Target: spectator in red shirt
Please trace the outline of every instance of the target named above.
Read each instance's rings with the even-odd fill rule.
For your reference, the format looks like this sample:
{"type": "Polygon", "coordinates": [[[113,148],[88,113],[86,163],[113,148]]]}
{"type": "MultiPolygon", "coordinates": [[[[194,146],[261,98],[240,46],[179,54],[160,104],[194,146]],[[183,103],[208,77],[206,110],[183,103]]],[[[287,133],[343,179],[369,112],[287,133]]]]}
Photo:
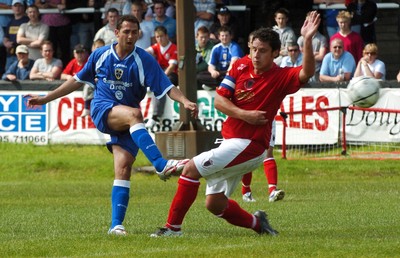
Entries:
{"type": "Polygon", "coordinates": [[[84,45],[83,44],[79,44],[74,47],[74,49],[73,53],[74,57],[68,64],[63,71],[61,75],[61,80],[67,80],[72,77],[81,70],[87,61],[88,57],[88,52],[84,45]]]}

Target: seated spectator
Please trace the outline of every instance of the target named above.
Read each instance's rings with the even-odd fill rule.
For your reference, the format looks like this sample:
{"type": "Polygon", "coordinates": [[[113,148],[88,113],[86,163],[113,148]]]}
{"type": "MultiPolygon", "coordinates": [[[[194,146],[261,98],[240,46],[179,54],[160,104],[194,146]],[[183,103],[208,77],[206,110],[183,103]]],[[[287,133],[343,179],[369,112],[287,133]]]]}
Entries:
{"type": "Polygon", "coordinates": [[[336,38],[331,43],[330,49],[330,53],[326,54],[322,62],[320,73],[320,82],[337,82],[348,81],[352,78],[356,65],[354,58],[350,53],[344,50],[343,43],[342,39],[336,38]]]}
{"type": "MultiPolygon", "coordinates": [[[[162,26],[157,26],[154,31],[156,42],[155,44],[146,49],[146,51],[154,56],[161,67],[172,83],[176,86],[178,85],[178,63],[177,46],[169,40],[168,34],[166,28],[162,26]]],[[[163,114],[166,101],[166,95],[160,99],[153,98],[155,102],[153,106],[153,115],[151,119],[149,119],[145,125],[146,128],[152,128],[155,124],[160,122],[160,118],[161,118],[163,114]]]]}
{"type": "Polygon", "coordinates": [[[106,18],[108,22],[108,23],[97,31],[95,35],[94,40],[95,42],[97,39],[101,39],[105,42],[106,46],[111,44],[116,40],[115,31],[117,25],[118,17],[119,19],[119,14],[118,10],[114,8],[111,8],[107,10],[107,14],[106,18]]]}
{"type": "Polygon", "coordinates": [[[17,61],[14,62],[3,75],[2,78],[4,80],[14,81],[19,80],[25,80],[29,79],[29,75],[30,71],[33,67],[34,61],[28,58],[29,51],[27,46],[23,45],[19,45],[16,49],[17,61]]]}
{"type": "Polygon", "coordinates": [[[208,67],[208,70],[212,78],[198,78],[200,79],[204,89],[209,90],[214,89],[219,86],[224,77],[231,66],[235,61],[244,56],[243,52],[241,48],[237,43],[232,41],[231,38],[232,38],[230,28],[223,25],[218,31],[218,36],[220,43],[216,44],[211,51],[211,55],[208,67]]]}
{"type": "Polygon", "coordinates": [[[362,39],[360,35],[350,29],[351,18],[351,14],[346,11],[340,11],[337,17],[337,21],[339,26],[339,31],[330,38],[330,43],[334,39],[338,38],[341,39],[344,45],[344,50],[351,53],[355,60],[361,59],[364,44],[362,39]]]}
{"type": "Polygon", "coordinates": [[[296,67],[302,65],[302,53],[300,52],[299,45],[296,43],[289,43],[287,47],[288,56],[283,57],[282,60],[280,67],[296,67]]]}
{"type": "Polygon", "coordinates": [[[273,30],[277,32],[279,35],[281,43],[281,49],[278,57],[274,59],[274,62],[279,66],[283,57],[288,55],[287,51],[287,47],[289,43],[292,43],[297,42],[297,38],[292,28],[286,25],[289,19],[289,12],[287,9],[283,8],[279,8],[275,13],[275,20],[276,24],[277,25],[273,26],[273,30]]]}
{"type": "MultiPolygon", "coordinates": [[[[206,76],[211,77],[210,73],[208,71],[208,63],[210,60],[211,55],[211,51],[214,45],[213,41],[210,40],[210,33],[206,26],[202,26],[197,30],[196,37],[196,68],[197,78],[206,76]]],[[[202,84],[197,79],[198,85],[197,89],[201,89],[202,84]]]]}
{"type": "Polygon", "coordinates": [[[216,4],[214,0],[193,0],[193,2],[195,9],[195,15],[194,28],[195,34],[199,28],[202,26],[206,26],[209,30],[212,25],[214,21],[214,19],[216,8],[216,4]]]}
{"type": "Polygon", "coordinates": [[[73,56],[75,57],[70,61],[64,69],[61,75],[61,80],[67,80],[72,77],[81,70],[86,63],[89,55],[88,51],[83,44],[79,44],[74,47],[73,56]]]}
{"type": "Polygon", "coordinates": [[[213,24],[210,29],[210,38],[214,40],[215,41],[219,41],[218,38],[218,29],[222,26],[229,26],[232,32],[232,40],[238,43],[243,43],[244,40],[241,34],[240,35],[239,25],[235,16],[232,15],[229,9],[226,6],[220,7],[217,12],[217,19],[213,24]]]}
{"type": "Polygon", "coordinates": [[[370,43],[365,46],[363,52],[363,58],[360,59],[357,65],[354,77],[363,76],[373,77],[377,79],[380,79],[385,80],[386,71],[385,64],[381,60],[377,59],[378,53],[378,48],[376,44],[374,43],[370,43]]]}
{"type": "Polygon", "coordinates": [[[29,59],[35,60],[42,57],[41,54],[40,48],[43,41],[48,39],[49,33],[49,26],[43,23],[39,19],[40,15],[38,7],[34,5],[27,7],[27,14],[29,19],[29,23],[23,23],[19,28],[17,35],[17,43],[26,45],[29,49],[29,59]]]}
{"type": "MultiPolygon", "coordinates": [[[[319,72],[321,67],[322,61],[328,49],[328,45],[326,37],[323,35],[318,31],[317,31],[312,40],[312,46],[314,54],[315,62],[315,74],[310,80],[310,82],[319,82],[319,72]]],[[[303,45],[304,41],[303,36],[300,36],[297,42],[300,48],[301,53],[303,50],[303,45]]],[[[309,14],[308,12],[307,17],[309,14]]]]}
{"type": "MultiPolygon", "coordinates": [[[[89,115],[90,115],[90,105],[92,100],[94,96],[94,91],[92,87],[87,84],[85,84],[83,88],[83,89],[84,109],[82,113],[81,117],[85,117],[89,115]]],[[[98,48],[105,46],[105,42],[101,39],[97,39],[95,42],[94,40],[91,50],[93,52],[98,48]]]]}
{"type": "Polygon", "coordinates": [[[346,6],[348,11],[352,14],[351,25],[351,30],[356,32],[360,34],[365,44],[372,43],[376,43],[375,22],[377,19],[377,14],[378,10],[377,5],[374,1],[370,0],[354,0],[346,6]]]}
{"type": "Polygon", "coordinates": [[[106,0],[104,4],[104,13],[102,14],[103,24],[107,24],[109,22],[107,18],[108,14],[108,10],[113,9],[117,10],[119,12],[117,13],[122,15],[129,14],[130,14],[130,9],[131,1],[123,0],[106,0]]]}
{"type": "Polygon", "coordinates": [[[159,26],[161,26],[165,27],[168,33],[168,37],[169,39],[172,43],[176,43],[176,20],[170,17],[166,16],[166,4],[164,1],[160,0],[155,0],[154,3],[154,8],[155,16],[152,20],[154,27],[155,28],[159,26]]]}
{"type": "Polygon", "coordinates": [[[149,47],[153,44],[155,43],[154,34],[154,26],[152,22],[151,21],[147,21],[143,19],[143,3],[140,1],[133,1],[131,5],[131,14],[137,18],[140,24],[139,35],[139,37],[135,44],[135,45],[145,49],[149,47]]]}
{"type": "Polygon", "coordinates": [[[29,76],[31,80],[46,80],[51,81],[59,79],[62,71],[63,66],[61,60],[53,57],[54,55],[54,51],[52,42],[48,41],[44,41],[41,47],[41,50],[43,58],[37,59],[34,64],[29,76]]]}

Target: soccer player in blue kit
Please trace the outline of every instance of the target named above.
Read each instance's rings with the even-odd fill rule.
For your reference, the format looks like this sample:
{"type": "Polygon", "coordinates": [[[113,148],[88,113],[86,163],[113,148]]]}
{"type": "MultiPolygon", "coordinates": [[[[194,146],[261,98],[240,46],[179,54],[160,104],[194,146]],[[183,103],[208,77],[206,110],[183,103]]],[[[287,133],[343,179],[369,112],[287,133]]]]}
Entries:
{"type": "Polygon", "coordinates": [[[115,235],[127,235],[126,231],[122,223],[124,219],[129,200],[131,170],[139,148],[153,164],[160,178],[164,180],[174,173],[180,172],[189,160],[167,160],[163,158],[161,153],[146,129],[143,122],[143,118],[140,108],[140,102],[146,95],[146,87],[150,87],[156,97],[160,98],[167,94],[172,99],[182,104],[184,108],[191,111],[192,116],[196,117],[198,112],[197,105],[186,98],[179,89],[171,83],[155,59],[144,50],[135,46],[139,33],[139,22],[134,16],[126,15],[119,18],[115,32],[117,39],[116,43],[96,49],[91,55],[83,69],[56,89],[43,96],[28,94],[28,106],[42,105],[68,94],[80,88],[86,83],[94,88],[94,98],[91,104],[91,117],[98,130],[111,135],[111,141],[107,143],[108,149],[113,153],[115,177],[111,195],[112,209],[112,221],[108,233],[115,235]]]}

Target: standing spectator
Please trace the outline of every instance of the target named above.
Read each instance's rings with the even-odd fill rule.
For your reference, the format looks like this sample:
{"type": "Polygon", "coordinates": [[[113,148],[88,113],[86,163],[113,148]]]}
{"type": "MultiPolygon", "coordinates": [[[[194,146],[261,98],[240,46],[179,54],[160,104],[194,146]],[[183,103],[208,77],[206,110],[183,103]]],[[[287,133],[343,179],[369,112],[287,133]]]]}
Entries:
{"type": "MultiPolygon", "coordinates": [[[[146,49],[147,52],[153,55],[169,80],[176,86],[178,85],[178,66],[177,46],[169,40],[166,27],[161,26],[157,26],[154,31],[156,42],[155,44],[146,49]]],[[[147,128],[152,128],[155,124],[159,123],[161,118],[163,114],[166,101],[166,95],[161,98],[154,98],[153,104],[153,113],[152,118],[149,119],[145,126],[147,128]]]]}
{"type": "Polygon", "coordinates": [[[47,39],[49,35],[49,27],[45,24],[40,21],[39,18],[40,15],[38,7],[36,5],[32,5],[27,8],[27,14],[29,18],[29,22],[21,24],[18,31],[17,36],[17,43],[27,45],[29,49],[29,58],[33,60],[37,60],[37,59],[42,57],[40,49],[42,42],[47,39]]]}
{"type": "Polygon", "coordinates": [[[182,235],[182,226],[185,216],[196,199],[200,184],[200,178],[205,178],[207,184],[206,189],[206,208],[216,217],[225,219],[229,223],[235,226],[251,229],[259,234],[268,234],[275,235],[279,233],[271,227],[264,211],[257,211],[251,214],[239,206],[237,202],[230,198],[241,179],[243,174],[259,167],[265,157],[271,135],[272,123],[282,101],[286,95],[294,93],[313,76],[315,67],[311,44],[311,40],[319,25],[319,16],[314,11],[302,27],[301,33],[305,38],[305,49],[302,67],[292,68],[280,68],[274,64],[273,59],[280,50],[280,42],[278,34],[269,28],[263,28],[256,31],[253,37],[251,52],[252,56],[252,63],[248,65],[240,60],[235,63],[217,90],[215,98],[215,108],[228,116],[223,125],[222,134],[224,140],[219,147],[202,153],[196,156],[186,164],[178,181],[178,187],[170,206],[167,220],[164,227],[153,233],[150,237],[170,237],[182,235]]]}
{"type": "Polygon", "coordinates": [[[116,9],[118,11],[119,15],[123,15],[131,13],[130,12],[131,1],[129,0],[106,0],[104,6],[104,12],[102,16],[103,22],[103,24],[105,24],[110,21],[107,20],[107,18],[108,10],[112,8],[116,9]]]}
{"type": "MultiPolygon", "coordinates": [[[[5,71],[7,52],[5,47],[3,44],[4,34],[6,30],[7,24],[11,21],[12,15],[2,14],[0,14],[0,75],[2,75],[5,71]]],[[[0,9],[4,10],[11,9],[12,4],[12,0],[0,0],[0,9]]]]}
{"type": "Polygon", "coordinates": [[[233,64],[233,63],[244,55],[242,49],[237,43],[232,41],[231,38],[232,38],[230,28],[223,25],[218,31],[218,36],[221,42],[215,45],[212,50],[211,55],[210,62],[209,60],[208,70],[211,75],[212,79],[211,81],[204,81],[205,86],[202,87],[207,90],[215,89],[219,85],[229,69],[233,64]]]}
{"type": "Polygon", "coordinates": [[[221,26],[225,26],[230,27],[232,34],[232,40],[240,44],[243,43],[243,39],[241,33],[240,35],[239,25],[235,16],[232,15],[229,9],[225,6],[222,7],[217,10],[217,21],[214,22],[210,29],[210,38],[214,40],[215,41],[219,41],[218,38],[218,30],[221,26]]]}
{"type": "Polygon", "coordinates": [[[360,59],[357,65],[356,70],[354,74],[354,77],[363,76],[374,77],[372,78],[378,79],[385,80],[386,71],[385,64],[381,60],[377,59],[378,55],[378,48],[376,44],[374,43],[370,43],[365,46],[363,52],[363,58],[360,59]]]}
{"type": "Polygon", "coordinates": [[[119,13],[117,9],[113,8],[111,8],[107,10],[107,15],[106,15],[108,23],[105,25],[97,31],[95,35],[94,40],[95,42],[98,38],[104,40],[105,44],[108,45],[112,44],[116,39],[115,31],[119,17],[119,13]]]}
{"type": "MultiPolygon", "coordinates": [[[[321,67],[322,61],[328,49],[328,45],[326,37],[318,31],[317,32],[313,37],[312,42],[312,46],[313,48],[316,67],[315,71],[315,75],[310,79],[310,82],[319,82],[319,72],[321,67]]],[[[300,48],[301,53],[303,50],[304,38],[300,35],[297,42],[300,48]]],[[[308,12],[307,16],[310,14],[308,12]]]]}
{"type": "Polygon", "coordinates": [[[88,51],[83,44],[79,44],[74,47],[74,49],[73,53],[74,57],[67,65],[62,72],[61,76],[61,80],[67,80],[72,77],[81,70],[86,63],[89,55],[88,51]]]}
{"type": "Polygon", "coordinates": [[[29,75],[30,71],[33,67],[34,61],[28,58],[28,55],[29,51],[27,46],[23,45],[19,45],[16,49],[16,53],[17,57],[18,60],[11,64],[7,71],[3,74],[2,79],[12,81],[29,79],[29,75]]]}
{"type": "MultiPolygon", "coordinates": [[[[338,32],[339,28],[336,18],[340,10],[331,8],[327,8],[324,11],[324,21],[326,29],[328,36],[328,38],[331,38],[334,34],[338,32]]],[[[314,5],[315,4],[325,4],[326,6],[327,7],[332,4],[342,4],[346,1],[344,0],[313,0],[314,5]]]]}
{"type": "Polygon", "coordinates": [[[60,78],[63,66],[61,60],[53,57],[54,55],[54,50],[53,45],[51,41],[44,41],[41,47],[41,50],[43,58],[40,58],[36,60],[30,72],[30,76],[29,76],[31,80],[45,80],[52,81],[60,78]]]}
{"type": "Polygon", "coordinates": [[[68,16],[62,13],[66,7],[66,0],[36,0],[35,5],[42,9],[56,8],[61,12],[57,13],[42,14],[41,21],[49,26],[49,36],[48,40],[52,42],[53,45],[54,55],[60,59],[65,64],[69,62],[71,58],[70,51],[70,40],[72,33],[72,28],[70,20],[68,16]]]}
{"type": "Polygon", "coordinates": [[[194,27],[195,33],[197,32],[198,28],[202,26],[206,26],[209,30],[214,21],[214,18],[216,9],[216,5],[214,0],[193,0],[194,5],[195,9],[195,18],[194,27]]]}
{"type": "Polygon", "coordinates": [[[3,44],[6,48],[7,53],[7,57],[5,69],[7,70],[10,65],[14,62],[18,60],[15,51],[17,45],[17,33],[19,28],[21,24],[28,22],[29,20],[25,13],[25,4],[23,0],[13,0],[12,5],[13,16],[6,29],[4,32],[3,44]]]}
{"type": "Polygon", "coordinates": [[[169,39],[172,43],[176,43],[176,20],[170,17],[166,16],[166,5],[164,1],[160,0],[155,0],[154,3],[154,8],[155,16],[152,20],[154,27],[155,28],[159,26],[161,26],[165,27],[168,33],[168,37],[169,39]]]}
{"type": "MultiPolygon", "coordinates": [[[[94,13],[79,13],[77,14],[70,14],[68,15],[72,23],[72,31],[71,38],[70,42],[71,46],[75,46],[80,43],[84,45],[86,49],[90,49],[92,44],[95,33],[94,28],[94,13]]],[[[70,9],[90,7],[94,7],[95,0],[67,0],[66,5],[66,9],[70,9]]]]}
{"type": "Polygon", "coordinates": [[[342,39],[336,38],[331,41],[330,49],[330,53],[326,54],[322,62],[320,73],[320,82],[337,82],[348,81],[351,79],[356,67],[356,64],[354,58],[351,53],[344,50],[343,43],[342,39]]]}
{"type": "Polygon", "coordinates": [[[337,21],[339,25],[339,31],[330,38],[330,43],[334,39],[338,38],[341,39],[344,45],[344,50],[345,50],[351,53],[355,60],[359,60],[362,56],[362,53],[364,44],[361,36],[357,33],[351,30],[350,26],[351,20],[351,14],[346,11],[340,11],[337,17],[337,21]]]}
{"type": "Polygon", "coordinates": [[[154,26],[152,22],[144,20],[143,17],[144,11],[142,2],[137,0],[137,1],[132,2],[131,7],[131,14],[137,18],[140,24],[139,37],[135,45],[144,49],[148,48],[149,47],[153,44],[155,43],[154,32],[154,26]]]}
{"type": "Polygon", "coordinates": [[[198,111],[196,104],[188,100],[177,87],[173,86],[152,56],[142,49],[134,47],[138,35],[139,23],[136,18],[131,15],[123,15],[119,20],[115,32],[117,36],[117,43],[100,48],[92,53],[87,63],[81,71],[72,78],[66,81],[56,89],[43,96],[28,94],[28,107],[45,104],[73,92],[87,83],[96,88],[91,108],[92,119],[98,130],[111,136],[111,141],[107,143],[108,149],[112,152],[114,159],[114,180],[111,193],[111,224],[107,234],[116,235],[128,235],[123,224],[129,203],[132,167],[140,149],[154,166],[160,179],[164,179],[175,173],[180,173],[188,160],[167,160],[163,158],[159,149],[144,126],[142,114],[140,108],[140,102],[144,99],[147,85],[159,97],[168,94],[173,100],[177,101],[196,118],[198,111]]]}
{"type": "Polygon", "coordinates": [[[287,9],[283,8],[279,8],[275,13],[275,20],[276,24],[277,25],[273,26],[273,30],[278,33],[281,41],[281,49],[279,53],[279,56],[274,59],[274,62],[279,66],[283,57],[288,55],[287,51],[287,47],[289,43],[297,42],[296,41],[297,39],[295,34],[292,28],[288,26],[287,25],[289,18],[289,12],[287,9]]]}
{"type": "Polygon", "coordinates": [[[197,85],[197,89],[201,89],[202,83],[200,83],[201,78],[211,78],[211,74],[208,71],[208,64],[210,60],[211,54],[212,49],[214,45],[213,41],[210,40],[210,33],[206,26],[202,26],[197,30],[196,37],[196,69],[197,85]]]}
{"type": "Polygon", "coordinates": [[[283,57],[282,60],[280,67],[296,67],[301,65],[302,63],[302,53],[300,52],[299,45],[296,43],[289,43],[287,47],[288,56],[283,57]]]}
{"type": "Polygon", "coordinates": [[[377,5],[374,1],[368,0],[355,0],[347,5],[347,10],[351,13],[352,17],[351,22],[351,30],[356,32],[360,34],[365,44],[372,43],[376,43],[375,22],[377,19],[377,14],[378,10],[377,5]]]}

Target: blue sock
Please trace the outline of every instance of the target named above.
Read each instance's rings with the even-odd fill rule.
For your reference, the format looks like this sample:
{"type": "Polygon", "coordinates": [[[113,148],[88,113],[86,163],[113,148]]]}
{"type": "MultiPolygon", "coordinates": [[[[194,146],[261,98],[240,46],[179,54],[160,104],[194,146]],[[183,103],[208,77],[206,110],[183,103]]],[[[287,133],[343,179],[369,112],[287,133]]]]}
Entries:
{"type": "Polygon", "coordinates": [[[167,164],[167,160],[163,158],[161,153],[155,143],[146,129],[143,123],[133,125],[130,129],[131,136],[136,145],[140,148],[145,155],[153,165],[156,169],[158,171],[162,171],[166,165],[167,164]]]}
{"type": "Polygon", "coordinates": [[[130,181],[124,180],[114,180],[111,197],[112,213],[112,217],[111,228],[115,227],[117,225],[121,225],[124,220],[127,208],[129,201],[130,181]]]}

